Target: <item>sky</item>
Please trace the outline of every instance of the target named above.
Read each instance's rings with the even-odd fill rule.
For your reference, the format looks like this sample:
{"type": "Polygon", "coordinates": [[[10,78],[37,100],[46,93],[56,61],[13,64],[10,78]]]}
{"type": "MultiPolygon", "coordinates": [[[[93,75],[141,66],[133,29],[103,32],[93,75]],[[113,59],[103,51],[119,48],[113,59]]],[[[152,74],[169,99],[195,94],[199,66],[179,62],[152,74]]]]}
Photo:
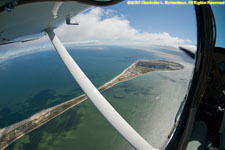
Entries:
{"type": "Polygon", "coordinates": [[[64,25],[60,28],[63,33],[58,35],[64,37],[61,39],[67,40],[73,36],[72,34],[80,36],[73,39],[78,40],[100,40],[104,42],[109,42],[115,44],[120,44],[126,41],[130,44],[130,41],[146,45],[150,44],[155,45],[173,45],[175,46],[183,44],[187,44],[196,45],[196,39],[197,35],[196,22],[194,7],[189,5],[183,6],[169,6],[163,5],[159,6],[141,5],[127,5],[126,0],[121,3],[110,7],[94,8],[89,11],[74,18],[74,20],[80,22],[79,26],[75,28],[64,25]]]}
{"type": "MultiPolygon", "coordinates": [[[[197,36],[196,19],[193,5],[128,5],[126,0],[116,5],[104,7],[93,7],[86,11],[72,18],[73,23],[75,21],[79,22],[79,26],[74,26],[63,24],[56,29],[56,33],[61,40],[66,44],[83,45],[117,45],[141,47],[162,46],[170,46],[177,47],[181,45],[185,45],[195,50],[197,36]]],[[[47,35],[39,40],[23,43],[18,43],[4,46],[0,46],[0,60],[16,55],[19,53],[24,53],[35,50],[43,50],[52,48],[51,44],[47,37],[47,35]]]]}
{"type": "Polygon", "coordinates": [[[178,5],[180,6],[172,5],[127,5],[127,1],[123,1],[123,2],[119,4],[114,6],[108,7],[107,8],[116,10],[126,16],[126,19],[130,21],[131,26],[137,29],[151,33],[168,32],[171,36],[175,37],[179,37],[184,39],[188,39],[194,41],[196,41],[196,20],[194,8],[192,5],[178,5]]]}

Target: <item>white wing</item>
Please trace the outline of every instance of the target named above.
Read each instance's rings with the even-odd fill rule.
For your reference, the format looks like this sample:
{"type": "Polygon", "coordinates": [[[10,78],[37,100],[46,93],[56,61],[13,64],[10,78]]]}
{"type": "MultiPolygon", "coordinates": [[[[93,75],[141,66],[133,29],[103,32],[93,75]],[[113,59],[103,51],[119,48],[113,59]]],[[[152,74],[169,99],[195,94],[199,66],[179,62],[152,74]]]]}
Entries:
{"type": "Polygon", "coordinates": [[[20,5],[16,7],[10,11],[2,11],[0,14],[0,44],[2,44],[12,42],[22,41],[32,39],[36,39],[34,38],[39,37],[44,33],[46,29],[51,28],[56,28],[64,22],[65,22],[67,16],[74,16],[81,12],[90,7],[90,5],[83,4],[76,2],[61,3],[59,2],[43,2],[39,3],[32,3],[21,5],[20,5]]]}

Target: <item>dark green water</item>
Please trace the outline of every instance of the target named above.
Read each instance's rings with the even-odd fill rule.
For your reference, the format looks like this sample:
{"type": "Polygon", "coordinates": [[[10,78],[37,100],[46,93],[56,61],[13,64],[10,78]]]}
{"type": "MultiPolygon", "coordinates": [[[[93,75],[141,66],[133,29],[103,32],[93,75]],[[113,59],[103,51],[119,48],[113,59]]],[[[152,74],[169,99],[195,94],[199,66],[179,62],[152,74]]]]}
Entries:
{"type": "MultiPolygon", "coordinates": [[[[182,53],[171,51],[172,55],[162,55],[162,49],[160,53],[156,53],[134,49],[118,47],[101,47],[105,50],[95,50],[95,48],[80,48],[72,49],[69,51],[86,74],[97,87],[110,80],[121,72],[131,64],[137,60],[142,59],[167,59],[182,63],[186,69],[174,72],[155,72],[117,85],[103,93],[108,100],[135,129],[148,141],[155,147],[160,147],[166,139],[174,120],[178,108],[185,95],[191,72],[192,66],[189,59],[182,53]]],[[[6,61],[0,64],[0,93],[0,126],[2,127],[19,121],[39,111],[77,96],[81,94],[82,92],[67,70],[55,51],[47,51],[29,54],[6,61]]],[[[25,149],[29,150],[42,149],[59,149],[71,149],[87,150],[92,149],[101,150],[110,149],[115,150],[132,149],[108,123],[88,100],[63,114],[36,130],[28,134],[7,148],[10,149],[25,149]]]]}

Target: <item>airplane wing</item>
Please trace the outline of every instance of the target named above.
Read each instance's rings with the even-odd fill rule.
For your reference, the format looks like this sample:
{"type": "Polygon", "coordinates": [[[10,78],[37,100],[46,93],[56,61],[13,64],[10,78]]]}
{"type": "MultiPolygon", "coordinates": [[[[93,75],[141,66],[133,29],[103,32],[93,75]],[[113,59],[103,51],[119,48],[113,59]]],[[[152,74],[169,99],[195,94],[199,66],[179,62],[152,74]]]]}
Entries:
{"type": "Polygon", "coordinates": [[[85,10],[92,6],[91,5],[83,4],[76,2],[71,2],[65,3],[61,2],[57,2],[51,1],[53,2],[45,2],[22,4],[15,7],[9,10],[6,8],[0,12],[0,21],[1,19],[0,28],[0,44],[4,44],[16,42],[23,41],[40,38],[41,34],[43,36],[46,29],[52,29],[56,28],[62,24],[68,17],[72,17],[85,10]]]}
{"type": "MultiPolygon", "coordinates": [[[[54,29],[60,26],[64,21],[70,22],[70,18],[77,15],[79,13],[86,10],[92,6],[102,6],[111,5],[119,2],[123,0],[60,0],[62,1],[54,0],[2,0],[0,3],[0,45],[18,42],[23,41],[28,41],[37,39],[44,35],[45,31],[49,29],[54,29]]],[[[70,25],[75,25],[78,23],[70,23],[70,25]]]]}

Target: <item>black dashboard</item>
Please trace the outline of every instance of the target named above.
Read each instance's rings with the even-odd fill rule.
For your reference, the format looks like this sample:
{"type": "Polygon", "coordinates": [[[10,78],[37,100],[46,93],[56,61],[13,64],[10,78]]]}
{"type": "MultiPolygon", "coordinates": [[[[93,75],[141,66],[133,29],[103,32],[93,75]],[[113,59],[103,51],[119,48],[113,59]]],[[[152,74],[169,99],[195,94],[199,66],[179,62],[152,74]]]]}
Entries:
{"type": "Polygon", "coordinates": [[[201,102],[197,116],[198,120],[203,120],[206,122],[208,129],[208,141],[212,142],[215,146],[219,146],[219,141],[220,135],[219,130],[221,130],[221,126],[223,121],[223,116],[225,108],[225,48],[215,47],[214,49],[213,60],[210,73],[208,79],[206,89],[201,102]]]}

